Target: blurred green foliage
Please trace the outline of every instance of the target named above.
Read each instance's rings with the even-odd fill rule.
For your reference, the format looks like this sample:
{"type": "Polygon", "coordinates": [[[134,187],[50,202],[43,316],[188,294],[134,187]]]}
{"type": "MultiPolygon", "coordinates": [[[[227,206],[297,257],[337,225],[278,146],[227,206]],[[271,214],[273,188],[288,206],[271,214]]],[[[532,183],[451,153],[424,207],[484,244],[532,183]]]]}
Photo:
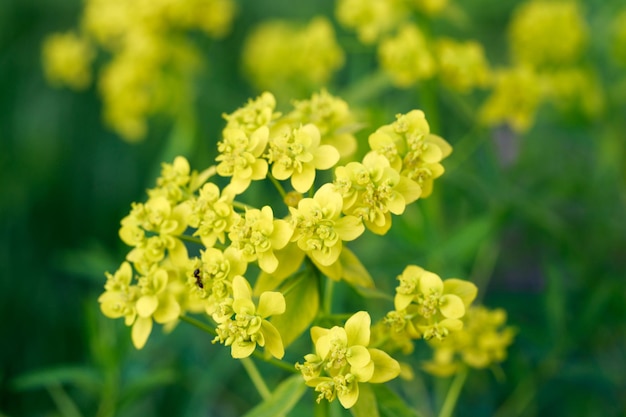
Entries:
{"type": "MultiPolygon", "coordinates": [[[[488,307],[504,307],[519,333],[500,372],[471,372],[458,404],[457,415],[490,416],[626,416],[626,182],[626,98],[623,73],[607,60],[606,28],[620,1],[588,1],[583,4],[593,28],[589,57],[597,64],[608,99],[605,113],[595,120],[542,107],[535,127],[520,137],[505,129],[471,130],[472,120],[447,115],[460,113],[454,98],[435,89],[431,98],[440,107],[440,120],[433,129],[455,147],[433,197],[412,206],[391,230],[392,245],[375,239],[354,246],[376,279],[391,288],[407,260],[445,276],[469,278],[480,287],[479,296],[488,307]]],[[[46,34],[75,26],[82,5],[79,0],[5,0],[0,3],[0,318],[0,415],[13,416],[208,416],[240,415],[261,401],[236,361],[227,360],[228,350],[210,343],[210,337],[184,324],[168,335],[156,333],[141,353],[132,349],[128,327],[102,317],[96,301],[104,282],[103,271],[115,271],[126,250],[117,237],[119,221],[152,183],[162,161],[170,160],[177,150],[165,146],[171,126],[165,122],[153,121],[147,141],[132,146],[103,128],[100,103],[95,87],[83,94],[49,87],[43,79],[39,49],[46,34]]],[[[226,39],[205,46],[210,68],[198,81],[196,146],[188,156],[194,168],[210,165],[224,114],[257,94],[240,75],[238,52],[250,27],[266,18],[307,18],[317,12],[332,16],[332,1],[301,2],[241,0],[234,30],[226,39]]],[[[466,7],[469,18],[463,29],[484,44],[493,63],[504,60],[503,30],[516,1],[479,0],[466,7]]],[[[415,381],[391,384],[425,417],[437,411],[450,381],[419,374],[415,381]]],[[[422,98],[389,90],[377,98],[360,102],[377,122],[389,123],[394,113],[425,105],[422,98]]],[[[371,69],[371,59],[357,46],[351,61],[338,77],[344,81],[356,80],[371,69]]],[[[338,286],[350,303],[352,289],[338,286]]],[[[358,98],[362,91],[353,88],[345,96],[358,98]]]]}

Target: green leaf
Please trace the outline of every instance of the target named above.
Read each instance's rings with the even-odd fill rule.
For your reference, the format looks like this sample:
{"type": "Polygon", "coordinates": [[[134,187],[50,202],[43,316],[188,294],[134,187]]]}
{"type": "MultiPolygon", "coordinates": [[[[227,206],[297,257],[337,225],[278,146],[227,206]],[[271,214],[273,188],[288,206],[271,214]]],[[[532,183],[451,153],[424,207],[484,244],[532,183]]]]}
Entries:
{"type": "Polygon", "coordinates": [[[343,279],[352,286],[358,286],[366,288],[374,288],[374,282],[370,274],[353,252],[344,246],[340,256],[340,259],[343,270],[342,275],[343,279]]]}
{"type": "Polygon", "coordinates": [[[70,384],[81,388],[92,393],[98,393],[102,385],[101,377],[95,370],[84,367],[68,365],[56,368],[46,369],[31,372],[23,374],[13,379],[12,384],[14,389],[20,391],[36,389],[64,384],[70,384]]]}
{"type": "Polygon", "coordinates": [[[479,244],[485,240],[493,232],[494,224],[494,214],[490,214],[479,218],[468,223],[455,232],[451,237],[440,244],[437,248],[438,253],[448,259],[456,259],[460,262],[474,258],[479,244]]]}
{"type": "Polygon", "coordinates": [[[289,291],[284,291],[285,295],[286,310],[283,314],[272,317],[271,322],[274,325],[281,335],[285,349],[299,336],[308,328],[316,316],[319,308],[319,290],[317,277],[314,273],[307,272],[300,275],[296,281],[290,285],[289,291]]]}
{"type": "Polygon", "coordinates": [[[244,415],[244,417],[271,417],[284,415],[290,411],[300,399],[306,390],[306,386],[301,375],[297,374],[285,380],[275,389],[270,397],[244,415]]]}
{"type": "Polygon", "coordinates": [[[376,384],[371,386],[374,393],[378,401],[378,406],[381,417],[420,417],[420,415],[417,411],[412,409],[392,390],[383,384],[376,384]]]}
{"type": "Polygon", "coordinates": [[[356,403],[350,410],[354,417],[380,417],[378,410],[377,400],[372,389],[372,385],[367,383],[360,383],[359,386],[359,395],[358,399],[356,403]]]}

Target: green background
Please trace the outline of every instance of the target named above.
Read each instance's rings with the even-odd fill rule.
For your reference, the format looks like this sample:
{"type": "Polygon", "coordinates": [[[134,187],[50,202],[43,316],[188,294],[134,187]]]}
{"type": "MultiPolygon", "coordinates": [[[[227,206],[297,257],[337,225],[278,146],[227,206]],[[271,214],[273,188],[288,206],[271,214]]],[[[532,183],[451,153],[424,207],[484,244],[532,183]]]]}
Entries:
{"type": "MultiPolygon", "coordinates": [[[[606,26],[621,2],[586,1],[583,5],[592,28],[589,54],[601,77],[608,103],[604,113],[596,120],[542,106],[536,125],[521,137],[506,130],[473,129],[473,121],[460,116],[446,94],[435,88],[433,96],[440,115],[439,133],[455,147],[433,197],[413,204],[384,239],[370,235],[353,246],[382,287],[393,288],[395,276],[410,262],[447,277],[456,276],[476,281],[485,306],[505,308],[518,334],[503,366],[504,378],[485,370],[471,372],[456,409],[459,416],[625,416],[626,410],[626,236],[625,207],[626,75],[607,58],[606,26]]],[[[0,11],[0,416],[222,416],[239,415],[261,401],[238,363],[229,359],[228,349],[210,343],[212,337],[183,324],[167,336],[155,328],[146,348],[138,353],[131,345],[128,327],[101,316],[96,299],[103,289],[104,272],[116,270],[127,250],[117,237],[119,222],[134,201],[142,201],[155,179],[161,162],[170,160],[177,149],[168,147],[169,121],[153,121],[147,140],[132,146],[103,127],[97,88],[81,93],[49,87],[43,78],[39,49],[46,34],[76,27],[82,3],[75,0],[3,0],[0,11]]],[[[236,52],[253,24],[268,18],[308,19],[317,12],[332,17],[332,1],[291,2],[241,0],[233,31],[227,38],[204,46],[210,69],[198,79],[196,106],[198,122],[193,151],[186,155],[198,170],[212,163],[224,112],[230,112],[257,94],[241,75],[236,52]]],[[[458,37],[480,39],[493,62],[506,62],[503,32],[516,1],[479,0],[465,7],[471,22],[458,37]]],[[[393,121],[393,114],[426,105],[423,94],[390,89],[361,103],[377,126],[393,121]]],[[[449,383],[420,373],[412,385],[396,386],[424,416],[434,415],[449,383]]],[[[338,29],[340,41],[353,46],[334,92],[340,95],[345,84],[366,74],[372,67],[371,49],[355,47],[354,36],[338,29]]],[[[362,302],[348,288],[337,287],[346,302],[335,306],[338,311],[356,311],[362,302]]],[[[306,403],[314,397],[307,393],[299,412],[307,414],[306,403]]],[[[281,376],[260,365],[272,378],[281,376]]],[[[359,135],[363,145],[369,130],[359,135]]]]}

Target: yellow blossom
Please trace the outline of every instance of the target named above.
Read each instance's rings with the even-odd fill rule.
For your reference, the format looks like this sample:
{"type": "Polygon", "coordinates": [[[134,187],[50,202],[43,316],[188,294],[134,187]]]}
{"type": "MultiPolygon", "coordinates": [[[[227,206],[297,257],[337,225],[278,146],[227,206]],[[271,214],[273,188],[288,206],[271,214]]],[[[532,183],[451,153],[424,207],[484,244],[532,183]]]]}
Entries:
{"type": "Polygon", "coordinates": [[[392,167],[402,175],[416,182],[422,189],[421,198],[428,197],[432,192],[434,180],[444,174],[444,167],[440,162],[452,152],[452,148],[443,138],[430,133],[430,128],[423,112],[419,110],[413,110],[406,114],[398,114],[394,123],[380,127],[377,131],[370,135],[368,139],[370,148],[388,159],[392,167]]]}
{"type": "Polygon", "coordinates": [[[350,241],[355,239],[363,233],[364,227],[360,219],[354,216],[341,216],[343,201],[342,196],[334,188],[333,184],[324,184],[315,194],[313,198],[305,198],[299,201],[297,208],[289,207],[292,223],[294,227],[294,233],[291,240],[314,261],[323,266],[328,266],[336,262],[343,248],[343,241],[350,241]]]}
{"type": "Polygon", "coordinates": [[[220,193],[218,186],[212,183],[206,183],[199,191],[199,196],[191,201],[191,212],[189,218],[189,225],[195,228],[194,236],[199,236],[205,247],[209,248],[214,246],[217,241],[224,244],[226,235],[236,220],[236,215],[233,208],[233,195],[226,193],[220,193]]]}
{"type": "Polygon", "coordinates": [[[362,163],[352,162],[335,169],[335,187],[341,194],[344,200],[343,207],[343,213],[360,217],[367,228],[378,234],[385,234],[391,226],[391,213],[398,215],[403,213],[407,204],[417,200],[421,193],[421,188],[417,183],[401,175],[391,167],[390,163],[386,157],[375,152],[370,152],[364,158],[362,163]]]}
{"type": "Polygon", "coordinates": [[[490,81],[491,76],[489,66],[482,45],[475,41],[458,42],[451,39],[443,38],[436,41],[435,53],[438,65],[438,75],[444,84],[455,90],[462,92],[469,92],[472,88],[481,87],[486,87],[490,81]]]}
{"type": "Polygon", "coordinates": [[[95,56],[95,52],[92,44],[85,38],[80,36],[75,33],[70,31],[65,33],[59,33],[48,36],[45,40],[42,49],[42,57],[46,77],[49,82],[54,85],[65,85],[78,90],[86,88],[91,83],[91,73],[90,66],[95,56]]]}
{"type": "Polygon", "coordinates": [[[284,313],[286,307],[284,297],[280,292],[265,292],[260,295],[258,309],[252,300],[252,293],[250,285],[244,277],[238,275],[234,277],[232,284],[233,291],[232,308],[232,317],[227,318],[220,322],[216,330],[217,334],[213,342],[218,342],[231,347],[231,354],[233,358],[244,358],[250,356],[258,345],[265,348],[272,356],[281,359],[285,353],[281,337],[278,331],[266,318],[270,316],[284,313]]]}
{"type": "Polygon", "coordinates": [[[267,144],[269,136],[269,129],[265,126],[261,126],[249,135],[242,129],[234,127],[224,129],[222,139],[218,144],[218,148],[219,154],[215,160],[219,163],[217,166],[217,173],[222,176],[232,178],[228,187],[228,192],[239,194],[246,190],[250,184],[252,180],[260,180],[266,177],[268,169],[267,161],[261,158],[267,144]]]}
{"type": "Polygon", "coordinates": [[[335,12],[337,19],[344,27],[355,30],[360,41],[365,44],[372,44],[379,40],[381,37],[396,27],[408,14],[408,10],[402,0],[338,0],[335,12]]]}
{"type": "Polygon", "coordinates": [[[483,369],[506,360],[506,348],[512,343],[515,333],[514,329],[505,325],[506,319],[506,312],[502,309],[495,309],[491,310],[483,306],[476,306],[469,309],[467,315],[463,318],[464,324],[463,329],[453,333],[447,338],[441,341],[432,340],[428,342],[433,349],[433,359],[424,363],[423,367],[427,372],[439,376],[448,376],[452,374],[463,364],[478,369],[483,369]]]}
{"type": "Polygon", "coordinates": [[[490,126],[495,126],[501,124],[507,124],[514,130],[520,132],[526,131],[534,123],[535,113],[542,100],[542,88],[539,77],[534,71],[527,67],[515,67],[497,70],[494,74],[493,91],[479,110],[480,121],[490,126]]]}
{"type": "Polygon", "coordinates": [[[185,202],[174,206],[164,196],[160,196],[149,199],[145,204],[139,203],[133,203],[131,213],[122,219],[119,234],[122,240],[127,244],[134,247],[127,257],[141,273],[146,273],[152,265],[162,260],[167,252],[174,262],[180,265],[184,264],[188,258],[186,248],[178,236],[182,234],[187,227],[189,208],[185,202]]]}
{"type": "Polygon", "coordinates": [[[338,398],[342,406],[347,409],[352,407],[357,402],[359,394],[359,383],[382,383],[397,377],[400,372],[400,365],[384,351],[369,347],[371,318],[366,311],[360,311],[351,316],[346,322],[344,327],[335,326],[330,329],[315,326],[311,328],[311,336],[315,345],[315,354],[309,354],[304,357],[304,364],[297,363],[296,368],[300,370],[307,385],[315,388],[315,391],[320,393],[317,399],[318,404],[323,398],[329,401],[338,398]]]}
{"type": "Polygon", "coordinates": [[[281,114],[275,111],[276,100],[273,94],[266,91],[254,99],[250,99],[246,104],[229,114],[223,114],[223,118],[227,121],[226,129],[241,129],[246,135],[250,135],[262,127],[269,127],[281,114]]]}
{"type": "Polygon", "coordinates": [[[378,57],[381,68],[388,74],[395,85],[399,87],[406,88],[411,86],[420,80],[432,78],[436,71],[436,62],[429,48],[425,37],[419,28],[412,24],[406,24],[398,30],[397,36],[389,37],[382,40],[378,49],[378,57]]]}
{"type": "Polygon", "coordinates": [[[245,71],[254,85],[260,90],[271,90],[280,97],[307,94],[327,84],[333,75],[344,63],[344,54],[336,40],[333,27],[325,17],[315,17],[307,25],[302,26],[286,21],[266,21],[255,28],[246,41],[243,51],[243,63],[245,71]]]}
{"type": "Polygon", "coordinates": [[[240,251],[244,259],[248,262],[252,262],[258,260],[259,267],[265,272],[272,273],[278,268],[279,263],[274,251],[282,249],[288,244],[293,232],[293,227],[289,222],[279,219],[274,219],[272,207],[268,206],[264,206],[261,210],[255,209],[248,209],[243,216],[237,214],[237,219],[232,226],[228,235],[232,243],[231,247],[235,248],[240,251]]]}
{"type": "Polygon", "coordinates": [[[576,62],[582,54],[587,40],[587,26],[577,2],[568,0],[558,1],[531,0],[521,4],[514,12],[508,31],[514,63],[535,67],[555,65],[568,65],[576,62]]]}
{"type": "Polygon", "coordinates": [[[449,0],[410,0],[416,9],[430,16],[435,16],[441,14],[445,9],[449,2],[449,0]]]}
{"type": "Polygon", "coordinates": [[[305,125],[311,123],[315,125],[320,131],[322,145],[331,145],[339,151],[341,158],[348,158],[357,150],[357,141],[353,133],[358,127],[351,112],[347,103],[343,100],[330,94],[327,90],[323,89],[318,93],[314,93],[309,100],[294,101],[294,109],[284,117],[293,125],[305,125]]]}
{"type": "Polygon", "coordinates": [[[316,169],[321,170],[329,169],[337,163],[340,156],[336,148],[330,145],[320,145],[321,138],[319,129],[313,124],[308,124],[294,129],[289,125],[282,125],[272,131],[266,158],[272,166],[271,170],[272,174],[276,179],[283,180],[290,179],[294,189],[301,193],[307,192],[314,184],[316,169]]]}
{"type": "Polygon", "coordinates": [[[201,252],[201,259],[192,263],[191,272],[188,273],[187,284],[192,289],[191,293],[202,299],[206,313],[218,322],[222,312],[222,305],[232,298],[232,281],[236,275],[242,275],[246,272],[248,263],[243,259],[241,252],[230,246],[223,251],[216,248],[208,248],[201,252]]]}
{"type": "Polygon", "coordinates": [[[394,300],[395,311],[387,315],[387,322],[397,331],[404,328],[412,338],[422,337],[427,340],[432,338],[443,339],[451,332],[460,330],[463,325],[460,319],[465,315],[466,309],[476,296],[477,290],[475,284],[457,279],[448,279],[443,282],[439,276],[420,267],[409,264],[398,278],[400,284],[396,289],[396,294],[394,300]]]}

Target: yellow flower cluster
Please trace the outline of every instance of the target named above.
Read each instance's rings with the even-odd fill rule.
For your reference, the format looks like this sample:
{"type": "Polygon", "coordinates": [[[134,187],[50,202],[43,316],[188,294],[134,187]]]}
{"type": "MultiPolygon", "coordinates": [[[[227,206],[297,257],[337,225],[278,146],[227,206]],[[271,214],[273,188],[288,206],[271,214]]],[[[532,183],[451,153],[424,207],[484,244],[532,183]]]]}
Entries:
{"type": "Polygon", "coordinates": [[[506,312],[501,309],[490,310],[482,306],[476,306],[470,308],[463,320],[464,326],[462,330],[452,333],[444,340],[433,340],[429,342],[434,351],[432,360],[424,363],[423,368],[429,373],[440,376],[448,376],[454,374],[463,364],[473,368],[482,369],[504,361],[507,347],[512,343],[515,333],[514,329],[505,325],[506,319],[506,312]]]}
{"type": "Polygon", "coordinates": [[[305,27],[286,21],[266,21],[254,29],[247,39],[242,53],[243,67],[253,85],[260,91],[271,90],[279,97],[286,97],[306,95],[326,85],[333,75],[344,63],[344,54],[337,42],[334,30],[329,21],[323,17],[315,17],[305,27]]]}
{"type": "Polygon", "coordinates": [[[338,398],[342,406],[347,409],[352,407],[357,401],[359,394],[359,383],[382,383],[393,379],[400,374],[400,364],[382,350],[368,347],[370,343],[370,331],[371,319],[369,314],[363,310],[351,316],[346,322],[344,327],[335,326],[330,329],[315,326],[311,328],[311,336],[315,345],[315,353],[304,355],[304,364],[296,363],[296,368],[300,370],[307,385],[314,388],[319,394],[317,398],[318,404],[323,398],[330,402],[338,398]]]}
{"type": "Polygon", "coordinates": [[[186,36],[186,31],[199,30],[212,37],[222,36],[228,32],[235,10],[233,0],[88,0],[85,4],[78,34],[52,34],[43,44],[43,62],[47,78],[54,83],[61,83],[76,88],[85,88],[91,80],[90,64],[98,46],[110,57],[98,77],[99,87],[104,103],[104,118],[107,124],[125,139],[131,141],[141,140],[147,133],[147,117],[159,113],[175,116],[180,112],[186,111],[193,96],[191,87],[192,79],[201,62],[199,54],[186,36]]]}
{"type": "Polygon", "coordinates": [[[533,125],[537,108],[544,102],[550,102],[562,109],[580,109],[587,115],[592,117],[600,113],[604,104],[604,99],[595,74],[581,63],[585,50],[588,36],[586,23],[579,5],[573,0],[552,1],[542,0],[530,0],[518,6],[513,15],[508,31],[511,56],[513,63],[512,67],[499,69],[494,72],[493,90],[480,111],[480,119],[487,125],[507,124],[516,131],[523,132],[533,125]]]}
{"type": "Polygon", "coordinates": [[[44,68],[46,77],[51,84],[58,86],[66,85],[74,89],[80,90],[85,88],[91,83],[91,73],[90,66],[95,55],[95,51],[89,41],[80,37],[75,32],[68,32],[54,34],[47,37],[43,45],[42,50],[43,59],[46,64],[44,68]]]}
{"type": "MultiPolygon", "coordinates": [[[[294,336],[284,343],[280,315],[298,313],[298,304],[291,305],[291,289],[309,278],[318,289],[322,274],[333,281],[343,279],[351,285],[374,286],[371,278],[354,253],[343,244],[358,238],[367,230],[383,235],[391,228],[391,215],[402,215],[407,205],[432,192],[433,181],[443,173],[441,162],[452,150],[445,140],[431,133],[425,114],[417,109],[397,116],[393,123],[382,126],[369,136],[370,149],[361,160],[340,164],[340,149],[352,149],[355,122],[346,102],[323,91],[295,104],[293,110],[283,115],[275,111],[276,98],[267,91],[223,118],[227,121],[217,146],[216,165],[201,172],[193,171],[184,156],[164,164],[155,188],[149,189],[147,202],[133,203],[129,214],[121,220],[120,237],[131,249],[117,272],[107,275],[105,290],[99,299],[102,312],[109,318],[124,318],[137,348],[145,346],[155,321],[171,329],[185,313],[206,313],[216,333],[213,341],[230,347],[232,358],[247,358],[260,346],[270,355],[281,360],[294,336]],[[236,200],[256,182],[269,178],[283,198],[284,205],[253,207],[236,200]],[[254,264],[261,271],[253,288],[246,274],[254,264]],[[335,177],[324,180],[317,172],[333,168],[335,177]],[[280,285],[288,281],[290,291],[280,285]]],[[[383,383],[400,375],[400,364],[381,348],[379,326],[371,345],[371,317],[362,310],[349,317],[344,326],[325,328],[313,325],[312,316],[298,334],[309,328],[316,352],[304,355],[304,363],[296,365],[307,385],[318,391],[318,401],[338,399],[342,406],[350,409],[359,398],[359,383],[383,383]]],[[[435,274],[410,264],[398,278],[393,310],[384,319],[387,340],[444,339],[463,329],[463,320],[477,290],[473,284],[457,279],[442,280],[435,274]]]]}
{"type": "Polygon", "coordinates": [[[410,339],[416,339],[423,338],[427,340],[434,338],[438,340],[445,340],[449,335],[462,329],[463,325],[462,319],[477,293],[477,289],[475,285],[467,281],[453,278],[443,280],[437,275],[420,267],[409,264],[398,278],[400,284],[396,289],[394,304],[395,310],[389,312],[385,318],[386,324],[390,327],[392,332],[403,333],[410,339]]]}
{"type": "Polygon", "coordinates": [[[520,5],[515,11],[508,29],[512,58],[515,63],[529,65],[536,68],[553,65],[562,66],[576,63],[583,53],[587,38],[587,28],[578,4],[572,0],[553,1],[539,0],[531,0],[520,5]]]}
{"type": "Polygon", "coordinates": [[[490,69],[481,44],[474,41],[460,42],[447,38],[433,39],[424,33],[413,17],[413,10],[422,14],[428,19],[440,14],[448,4],[448,0],[370,0],[366,1],[342,0],[337,3],[336,14],[338,21],[346,28],[355,30],[360,41],[365,44],[378,44],[377,53],[381,69],[388,75],[395,86],[402,88],[408,88],[423,80],[439,77],[444,85],[456,91],[465,93],[474,88],[488,87],[490,80],[490,69]]]}

